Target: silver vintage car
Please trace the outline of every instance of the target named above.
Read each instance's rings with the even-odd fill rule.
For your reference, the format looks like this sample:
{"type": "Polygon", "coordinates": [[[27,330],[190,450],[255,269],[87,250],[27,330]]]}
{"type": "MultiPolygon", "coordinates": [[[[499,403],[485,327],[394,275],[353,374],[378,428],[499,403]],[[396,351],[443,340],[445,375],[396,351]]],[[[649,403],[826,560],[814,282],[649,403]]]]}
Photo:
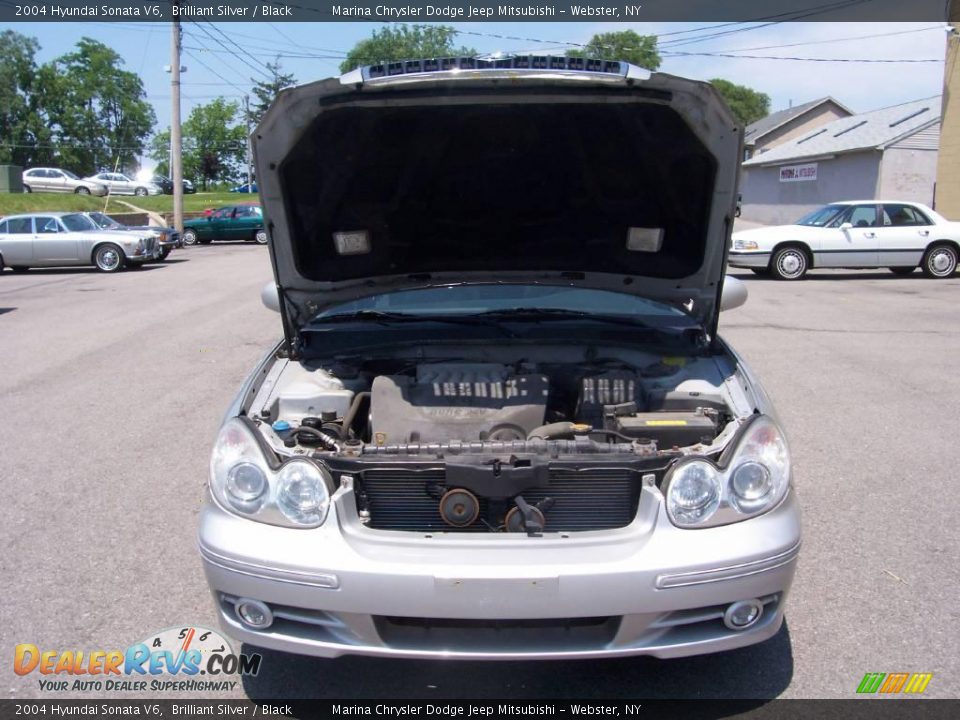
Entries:
{"type": "Polygon", "coordinates": [[[224,631],[251,645],[325,657],[355,654],[403,658],[498,659],[587,658],[639,655],[674,657],[728,650],[769,639],[781,626],[800,547],[800,521],[787,442],[766,394],[743,360],[717,334],[719,312],[745,302],[745,286],[725,274],[743,130],[711,85],[642,70],[625,63],[554,57],[516,57],[487,61],[458,58],[377,65],[281,92],[253,135],[275,278],[262,292],[265,304],[279,311],[285,337],[250,374],[228,412],[213,448],[198,540],[203,564],[224,631]]]}
{"type": "Polygon", "coordinates": [[[33,267],[45,267],[93,265],[102,272],[117,272],[126,266],[135,267],[160,257],[161,251],[152,232],[103,230],[83,213],[44,212],[33,214],[12,215],[0,219],[0,271],[6,266],[21,272],[33,267]]]}

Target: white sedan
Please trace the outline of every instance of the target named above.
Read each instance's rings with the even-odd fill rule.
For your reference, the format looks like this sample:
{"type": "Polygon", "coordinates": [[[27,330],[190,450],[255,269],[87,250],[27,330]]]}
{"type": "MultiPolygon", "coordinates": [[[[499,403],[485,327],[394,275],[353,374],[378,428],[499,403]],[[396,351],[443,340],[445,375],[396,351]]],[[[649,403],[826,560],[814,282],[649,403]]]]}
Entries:
{"type": "Polygon", "coordinates": [[[748,268],[758,274],[770,274],[777,279],[796,280],[803,278],[810,268],[865,268],[886,267],[899,276],[910,274],[919,266],[926,277],[949,278],[956,272],[960,252],[960,223],[949,221],[924,204],[908,202],[866,201],[845,201],[826,205],[804,216],[794,224],[759,228],[734,233],[729,258],[729,266],[748,268]]]}

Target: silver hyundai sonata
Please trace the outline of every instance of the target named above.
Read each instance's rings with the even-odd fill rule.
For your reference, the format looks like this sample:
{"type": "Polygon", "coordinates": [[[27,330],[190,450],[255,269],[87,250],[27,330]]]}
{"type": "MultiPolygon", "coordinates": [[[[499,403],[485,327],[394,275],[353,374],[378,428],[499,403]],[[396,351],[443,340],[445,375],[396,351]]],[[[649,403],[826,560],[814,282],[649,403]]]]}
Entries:
{"type": "Polygon", "coordinates": [[[489,61],[461,58],[382,64],[282,92],[253,135],[275,280],[263,289],[264,303],[279,311],[285,337],[247,378],[216,439],[198,540],[203,563],[224,630],[257,646],[324,657],[352,654],[415,658],[528,659],[649,655],[675,657],[727,650],[763,641],[780,629],[800,547],[800,525],[787,442],[766,395],[743,361],[717,334],[719,312],[745,302],[745,287],[725,274],[743,130],[710,85],[642,70],[624,63],[567,58],[517,57],[489,61]]]}

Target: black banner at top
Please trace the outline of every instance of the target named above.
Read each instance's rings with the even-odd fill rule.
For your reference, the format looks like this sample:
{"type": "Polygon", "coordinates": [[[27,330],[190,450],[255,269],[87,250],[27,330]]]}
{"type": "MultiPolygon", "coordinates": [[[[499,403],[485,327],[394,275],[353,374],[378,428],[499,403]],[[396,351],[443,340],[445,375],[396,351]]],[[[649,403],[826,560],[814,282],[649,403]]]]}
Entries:
{"type": "Polygon", "coordinates": [[[429,22],[541,22],[545,21],[634,22],[693,21],[724,22],[779,22],[802,21],[841,22],[895,21],[945,21],[950,4],[945,0],[627,0],[383,0],[296,0],[290,3],[279,0],[0,0],[0,22],[155,22],[159,21],[268,22],[347,22],[351,21],[424,23],[429,22]]]}

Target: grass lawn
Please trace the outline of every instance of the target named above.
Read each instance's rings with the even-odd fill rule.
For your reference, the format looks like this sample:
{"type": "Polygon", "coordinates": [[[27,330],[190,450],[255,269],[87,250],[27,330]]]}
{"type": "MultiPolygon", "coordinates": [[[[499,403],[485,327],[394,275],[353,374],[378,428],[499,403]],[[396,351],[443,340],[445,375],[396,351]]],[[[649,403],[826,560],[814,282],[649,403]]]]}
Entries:
{"type": "MultiPolygon", "coordinates": [[[[123,196],[114,196],[106,203],[107,199],[83,195],[60,193],[32,193],[10,194],[0,193],[0,216],[21,213],[44,211],[103,211],[106,204],[108,212],[129,212],[130,208],[123,202],[154,212],[172,212],[173,195],[163,195],[143,197],[123,196]]],[[[208,208],[248,201],[259,202],[259,195],[223,192],[196,193],[184,196],[184,211],[189,212],[200,211],[208,208]]]]}
{"type": "MultiPolygon", "coordinates": [[[[184,210],[188,212],[197,211],[242,202],[259,202],[259,194],[252,194],[221,192],[196,192],[198,193],[184,195],[184,210]]],[[[173,212],[173,199],[172,195],[160,195],[137,198],[125,197],[123,199],[143,209],[158,212],[173,212]]]]}
{"type": "Polygon", "coordinates": [[[102,210],[104,205],[104,199],[86,195],[82,195],[62,193],[21,193],[17,194],[5,193],[0,193],[0,216],[39,211],[89,211],[102,210]]]}

